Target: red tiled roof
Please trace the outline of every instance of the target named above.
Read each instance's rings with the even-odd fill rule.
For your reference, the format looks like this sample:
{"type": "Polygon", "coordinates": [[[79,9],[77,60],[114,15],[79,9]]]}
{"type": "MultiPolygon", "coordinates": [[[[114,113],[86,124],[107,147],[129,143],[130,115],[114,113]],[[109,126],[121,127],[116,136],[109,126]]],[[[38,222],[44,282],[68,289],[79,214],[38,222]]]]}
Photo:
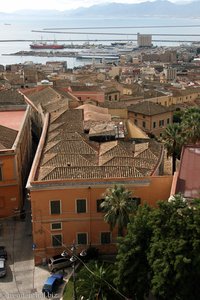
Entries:
{"type": "Polygon", "coordinates": [[[190,146],[186,146],[183,148],[178,176],[176,188],[176,193],[181,193],[187,198],[199,198],[200,196],[200,145],[192,145],[190,146]]]}
{"type": "Polygon", "coordinates": [[[0,150],[7,149],[11,149],[14,143],[18,132],[17,131],[0,125],[0,150]]]}

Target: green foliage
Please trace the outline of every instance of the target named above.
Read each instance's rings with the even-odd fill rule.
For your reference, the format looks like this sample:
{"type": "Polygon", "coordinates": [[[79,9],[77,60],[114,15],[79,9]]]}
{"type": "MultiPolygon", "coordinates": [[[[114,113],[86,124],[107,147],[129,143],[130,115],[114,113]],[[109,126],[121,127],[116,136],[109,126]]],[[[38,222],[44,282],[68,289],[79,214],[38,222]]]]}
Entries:
{"type": "Polygon", "coordinates": [[[195,209],[188,206],[186,202],[183,201],[182,197],[178,194],[171,203],[163,202],[159,203],[159,208],[153,212],[152,219],[151,218],[153,233],[150,246],[150,250],[148,254],[148,260],[152,270],[152,293],[160,299],[198,299],[200,291],[199,281],[200,279],[200,240],[199,235],[200,231],[199,227],[200,223],[200,211],[199,206],[195,206],[195,209]]]}
{"type": "Polygon", "coordinates": [[[83,267],[80,271],[78,275],[77,282],[77,286],[76,290],[78,298],[79,300],[82,296],[84,298],[82,299],[92,300],[97,299],[101,300],[114,299],[119,299],[115,291],[111,288],[109,284],[113,283],[113,270],[112,272],[113,266],[110,264],[103,264],[105,263],[100,264],[96,261],[93,261],[89,263],[88,262],[87,267],[83,267]]]}
{"type": "Polygon", "coordinates": [[[167,151],[167,155],[172,157],[172,162],[173,166],[172,167],[174,173],[176,169],[176,159],[180,157],[182,146],[185,144],[194,144],[200,141],[200,108],[193,107],[186,110],[185,112],[177,111],[174,114],[174,122],[178,122],[171,125],[168,125],[162,135],[162,141],[167,151]]]}
{"type": "Polygon", "coordinates": [[[175,112],[174,110],[173,117],[173,123],[181,123],[184,112],[180,110],[176,110],[175,112]]]}
{"type": "Polygon", "coordinates": [[[173,173],[174,173],[176,169],[176,160],[179,156],[180,158],[181,149],[184,142],[184,138],[182,132],[182,128],[180,124],[179,123],[175,123],[173,124],[168,125],[162,135],[162,142],[164,143],[164,147],[166,148],[168,157],[169,156],[172,156],[173,162],[172,161],[173,167],[172,165],[173,173]]]}
{"type": "Polygon", "coordinates": [[[114,187],[107,189],[105,196],[105,200],[101,203],[101,206],[105,214],[104,217],[105,222],[107,222],[110,226],[111,232],[117,224],[118,227],[118,235],[121,236],[123,235],[123,229],[127,227],[127,225],[129,222],[129,214],[134,212],[136,208],[136,206],[131,197],[131,192],[126,189],[123,185],[115,185],[114,187]]]}
{"type": "Polygon", "coordinates": [[[185,112],[182,118],[182,130],[186,140],[187,144],[192,143],[196,143],[200,141],[200,108],[193,107],[185,111],[185,112]]]}
{"type": "Polygon", "coordinates": [[[149,223],[150,213],[151,209],[147,206],[140,206],[135,216],[131,218],[131,221],[128,226],[128,234],[123,238],[119,239],[118,249],[118,253],[116,261],[115,282],[120,289],[129,297],[135,296],[137,300],[144,299],[144,295],[148,295],[149,291],[149,274],[150,270],[149,265],[147,259],[147,253],[149,245],[152,232],[151,228],[148,223],[149,223]]]}
{"type": "Polygon", "coordinates": [[[193,201],[193,205],[189,206],[184,200],[181,195],[177,195],[169,202],[162,202],[158,203],[158,208],[140,207],[135,216],[131,218],[126,237],[120,240],[118,246],[118,252],[116,266],[116,277],[115,281],[119,288],[121,288],[128,297],[134,297],[141,300],[151,292],[157,299],[162,300],[174,299],[187,300],[199,299],[200,291],[200,208],[199,201],[193,201]]]}
{"type": "Polygon", "coordinates": [[[63,296],[63,300],[71,300],[73,296],[73,284],[72,280],[69,280],[65,287],[64,293],[63,296]]]}

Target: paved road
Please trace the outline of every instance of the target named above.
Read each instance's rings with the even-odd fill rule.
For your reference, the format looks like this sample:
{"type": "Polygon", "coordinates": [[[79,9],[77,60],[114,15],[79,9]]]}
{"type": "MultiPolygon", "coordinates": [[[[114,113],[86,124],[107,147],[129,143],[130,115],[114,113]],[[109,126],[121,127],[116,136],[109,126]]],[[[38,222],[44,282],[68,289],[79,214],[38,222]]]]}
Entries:
{"type": "MultiPolygon", "coordinates": [[[[8,253],[7,268],[7,274],[4,278],[0,278],[0,300],[17,299],[22,299],[26,300],[31,299],[45,299],[41,292],[43,284],[45,280],[50,274],[46,266],[35,267],[33,259],[32,243],[31,224],[30,214],[27,214],[25,221],[17,220],[13,220],[12,218],[8,218],[0,222],[2,225],[2,229],[0,235],[0,245],[5,245],[8,253]]],[[[53,298],[56,300],[60,299],[61,295],[59,293],[58,296],[53,298]]],[[[62,285],[60,289],[62,289],[62,285]]]]}

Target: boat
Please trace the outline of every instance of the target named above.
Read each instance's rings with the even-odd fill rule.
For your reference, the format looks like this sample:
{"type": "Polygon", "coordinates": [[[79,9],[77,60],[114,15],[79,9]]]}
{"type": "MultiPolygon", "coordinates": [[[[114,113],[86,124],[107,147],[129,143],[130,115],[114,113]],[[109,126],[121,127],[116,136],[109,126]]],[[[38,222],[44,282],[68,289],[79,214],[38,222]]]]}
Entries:
{"type": "Polygon", "coordinates": [[[55,42],[51,43],[43,42],[36,42],[31,44],[30,43],[30,48],[33,49],[56,49],[54,50],[59,49],[64,49],[65,47],[65,45],[63,44],[58,44],[55,42]]]}
{"type": "Polygon", "coordinates": [[[79,59],[97,59],[114,60],[118,60],[120,56],[119,55],[118,53],[109,51],[101,51],[94,49],[93,49],[89,51],[82,51],[77,53],[76,58],[79,59]]]}

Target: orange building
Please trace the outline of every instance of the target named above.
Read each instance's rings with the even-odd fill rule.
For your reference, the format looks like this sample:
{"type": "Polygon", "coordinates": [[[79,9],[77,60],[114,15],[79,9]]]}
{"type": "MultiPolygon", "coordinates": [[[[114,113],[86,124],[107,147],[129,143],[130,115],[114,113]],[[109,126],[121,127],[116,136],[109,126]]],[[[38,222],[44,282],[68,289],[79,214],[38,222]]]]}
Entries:
{"type": "Polygon", "coordinates": [[[159,137],[168,125],[172,124],[173,120],[173,114],[172,110],[167,107],[164,106],[150,101],[143,101],[136,104],[132,105],[128,107],[128,116],[134,123],[136,125],[140,128],[147,133],[149,133],[159,137]]]}
{"type": "MultiPolygon", "coordinates": [[[[136,144],[131,141],[117,140],[106,142],[91,141],[88,134],[84,133],[83,110],[70,110],[66,107],[60,108],[59,99],[48,87],[48,106],[43,105],[44,121],[42,134],[29,177],[27,187],[30,193],[32,212],[32,217],[35,263],[38,264],[50,256],[56,254],[69,247],[75,241],[79,246],[79,250],[87,248],[91,245],[99,248],[102,253],[113,253],[115,249],[117,230],[110,232],[109,225],[104,222],[100,204],[107,188],[117,184],[124,184],[132,193],[132,198],[139,198],[142,204],[146,202],[155,206],[157,201],[168,199],[170,192],[172,176],[158,176],[162,174],[163,162],[163,148],[159,143],[149,140],[140,144],[136,144]],[[56,110],[52,111],[51,101],[53,101],[56,110]],[[57,106],[54,102],[57,97],[57,106]]],[[[31,95],[34,101],[38,97],[31,95]]],[[[41,100],[45,98],[44,91],[41,100]]],[[[37,101],[38,108],[41,105],[37,101]]]]}
{"type": "Polygon", "coordinates": [[[11,216],[19,213],[23,208],[25,192],[25,187],[30,168],[30,165],[32,157],[32,143],[31,130],[30,107],[27,108],[23,99],[17,92],[9,91],[1,91],[0,94],[0,217],[11,216]],[[12,103],[12,109],[10,108],[12,103]]]}
{"type": "Polygon", "coordinates": [[[79,99],[82,103],[88,103],[93,101],[95,103],[103,103],[105,100],[105,94],[103,90],[100,87],[96,86],[77,85],[72,86],[72,84],[68,89],[62,88],[63,91],[68,91],[73,95],[79,99]]]}

